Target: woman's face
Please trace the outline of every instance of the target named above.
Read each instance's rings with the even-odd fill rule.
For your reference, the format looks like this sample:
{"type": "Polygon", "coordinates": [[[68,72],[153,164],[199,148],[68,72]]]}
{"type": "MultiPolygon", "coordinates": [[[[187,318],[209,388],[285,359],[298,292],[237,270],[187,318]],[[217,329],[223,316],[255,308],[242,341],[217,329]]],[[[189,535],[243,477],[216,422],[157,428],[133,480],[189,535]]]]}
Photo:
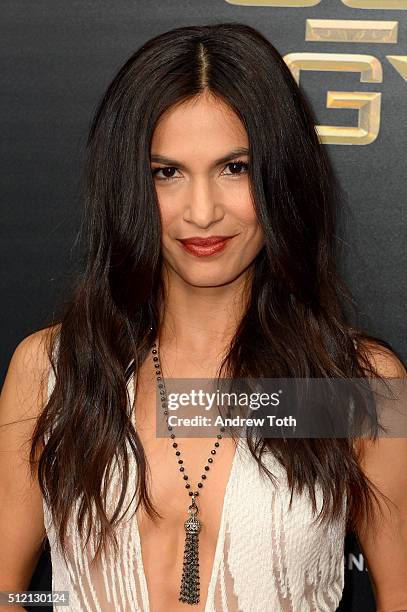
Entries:
{"type": "Polygon", "coordinates": [[[262,230],[258,223],[249,189],[249,182],[247,170],[249,141],[246,131],[236,114],[222,101],[207,94],[170,109],[160,118],[153,135],[151,150],[151,165],[162,221],[162,249],[164,264],[170,276],[177,275],[190,285],[201,287],[212,287],[231,283],[245,272],[261,249],[264,243],[262,230]],[[201,244],[186,243],[186,239],[201,239],[201,244]],[[212,244],[202,244],[202,239],[212,238],[212,244]]]}

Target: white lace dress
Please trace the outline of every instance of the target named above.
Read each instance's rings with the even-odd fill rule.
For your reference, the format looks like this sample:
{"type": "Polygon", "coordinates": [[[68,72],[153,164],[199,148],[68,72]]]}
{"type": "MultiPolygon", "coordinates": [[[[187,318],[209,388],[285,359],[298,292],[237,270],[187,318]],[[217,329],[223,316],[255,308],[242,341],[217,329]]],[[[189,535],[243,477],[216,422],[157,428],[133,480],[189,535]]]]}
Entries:
{"type": "MultiPolygon", "coordinates": [[[[235,454],[226,490],[214,560],[204,612],[335,612],[340,601],[344,583],[344,547],[346,498],[344,500],[342,517],[335,524],[319,526],[312,523],[313,515],[310,501],[305,493],[294,497],[291,510],[288,509],[290,495],[284,471],[272,455],[268,455],[267,466],[278,478],[278,486],[260,474],[256,463],[250,454],[246,441],[242,438],[235,454]]],[[[140,539],[136,517],[124,520],[117,531],[121,559],[115,563],[112,556],[103,556],[98,565],[90,566],[93,550],[91,541],[85,551],[73,522],[68,527],[68,559],[66,564],[57,544],[56,533],[49,509],[44,501],[44,519],[51,550],[53,590],[69,590],[70,606],[54,606],[54,610],[64,612],[156,612],[149,607],[149,598],[141,553],[140,539]]],[[[114,504],[121,470],[116,471],[109,490],[109,503],[114,504]]],[[[51,368],[48,390],[51,394],[55,377],[51,368]]],[[[130,402],[134,399],[133,377],[129,383],[130,402]]],[[[130,478],[136,480],[136,464],[132,461],[130,478]]],[[[317,488],[318,511],[322,504],[321,494],[317,488]]]]}

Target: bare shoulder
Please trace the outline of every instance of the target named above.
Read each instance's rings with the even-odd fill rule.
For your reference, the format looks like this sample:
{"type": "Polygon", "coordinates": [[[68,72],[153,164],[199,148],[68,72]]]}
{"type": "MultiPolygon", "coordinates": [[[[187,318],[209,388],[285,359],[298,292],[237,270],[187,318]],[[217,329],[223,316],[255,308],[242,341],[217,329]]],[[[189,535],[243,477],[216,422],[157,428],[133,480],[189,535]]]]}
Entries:
{"type": "MultiPolygon", "coordinates": [[[[407,609],[407,590],[405,578],[407,574],[407,437],[379,437],[375,440],[365,439],[358,439],[359,460],[364,473],[385,497],[380,499],[374,515],[365,528],[358,531],[358,539],[367,562],[375,594],[377,609],[378,611],[407,609]]],[[[405,378],[407,374],[404,364],[391,350],[374,342],[369,341],[357,344],[381,378],[405,378]]]]}
{"type": "MultiPolygon", "coordinates": [[[[383,437],[379,436],[376,440],[361,438],[357,440],[356,447],[358,451],[360,462],[366,474],[375,485],[386,495],[396,503],[400,503],[405,506],[407,502],[407,437],[383,437]],[[388,470],[390,464],[394,469],[388,470]]],[[[369,362],[377,374],[384,378],[406,378],[407,374],[405,366],[393,351],[373,341],[367,340],[358,342],[358,349],[369,362]]]]}
{"type": "MultiPolygon", "coordinates": [[[[377,375],[386,379],[399,378],[403,378],[407,377],[407,372],[403,363],[394,352],[378,343],[370,340],[359,340],[357,346],[362,365],[367,361],[377,375]]],[[[407,445],[407,439],[401,439],[397,442],[387,439],[380,438],[374,442],[368,439],[360,438],[355,445],[358,450],[362,461],[367,460],[369,456],[372,461],[374,455],[381,462],[384,458],[381,453],[387,452],[391,452],[391,449],[396,449],[399,444],[407,445]]],[[[366,372],[366,374],[372,376],[371,372],[366,372]]]]}
{"type": "Polygon", "coordinates": [[[394,352],[375,341],[364,339],[358,341],[358,349],[360,357],[365,357],[373,367],[376,372],[381,376],[385,378],[397,378],[407,376],[407,372],[404,365],[394,352]]]}
{"type": "Polygon", "coordinates": [[[42,497],[36,470],[31,470],[30,451],[33,432],[46,401],[48,375],[50,366],[49,354],[55,327],[40,330],[24,338],[17,346],[12,355],[0,395],[0,537],[2,554],[0,556],[0,590],[26,590],[41,552],[45,532],[42,497]]]}
{"type": "Polygon", "coordinates": [[[48,373],[50,368],[49,352],[53,338],[58,330],[58,325],[39,330],[20,341],[13,353],[9,363],[5,379],[0,395],[0,426],[20,419],[38,416],[38,412],[46,401],[48,373]]]}

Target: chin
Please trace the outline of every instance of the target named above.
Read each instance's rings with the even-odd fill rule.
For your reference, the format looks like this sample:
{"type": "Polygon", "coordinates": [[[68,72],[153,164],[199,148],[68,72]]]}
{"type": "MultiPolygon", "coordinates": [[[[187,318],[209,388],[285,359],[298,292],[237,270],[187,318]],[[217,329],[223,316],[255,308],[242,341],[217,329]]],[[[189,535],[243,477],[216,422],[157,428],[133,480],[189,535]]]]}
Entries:
{"type": "Polygon", "coordinates": [[[233,274],[234,273],[225,274],[224,270],[217,273],[212,273],[203,274],[197,271],[196,275],[192,273],[189,271],[184,274],[180,273],[180,277],[183,279],[185,283],[195,287],[214,287],[226,285],[234,281],[242,273],[239,271],[233,274]]]}

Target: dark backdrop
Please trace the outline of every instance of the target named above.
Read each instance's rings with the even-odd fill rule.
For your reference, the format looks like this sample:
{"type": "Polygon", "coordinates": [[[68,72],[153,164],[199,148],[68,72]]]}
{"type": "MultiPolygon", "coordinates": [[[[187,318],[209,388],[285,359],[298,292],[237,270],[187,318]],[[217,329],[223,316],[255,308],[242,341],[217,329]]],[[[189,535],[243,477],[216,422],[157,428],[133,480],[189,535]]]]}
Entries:
{"type": "MultiPolygon", "coordinates": [[[[321,133],[349,199],[341,237],[344,247],[343,272],[355,298],[361,316],[355,323],[387,339],[405,360],[407,356],[407,344],[404,307],[407,299],[406,193],[407,93],[407,0],[383,0],[381,10],[379,0],[229,0],[72,0],[63,3],[56,0],[3,0],[1,34],[1,161],[2,173],[0,287],[2,300],[0,377],[4,378],[11,354],[18,342],[46,321],[78,264],[78,253],[73,249],[80,216],[79,178],[87,129],[95,105],[120,65],[138,46],[152,36],[176,26],[229,20],[246,22],[264,32],[291,65],[315,108],[319,125],[337,127],[321,133]],[[345,98],[341,108],[327,108],[327,92],[349,92],[329,95],[345,98]],[[362,77],[356,63],[365,55],[368,76],[362,77]],[[352,96],[363,111],[349,107],[352,96]],[[327,60],[336,60],[335,69],[328,70],[327,60]]],[[[352,536],[346,542],[346,588],[340,609],[352,612],[372,612],[374,605],[366,566],[352,536]]],[[[32,580],[31,589],[51,589],[51,562],[46,550],[32,580]]]]}

